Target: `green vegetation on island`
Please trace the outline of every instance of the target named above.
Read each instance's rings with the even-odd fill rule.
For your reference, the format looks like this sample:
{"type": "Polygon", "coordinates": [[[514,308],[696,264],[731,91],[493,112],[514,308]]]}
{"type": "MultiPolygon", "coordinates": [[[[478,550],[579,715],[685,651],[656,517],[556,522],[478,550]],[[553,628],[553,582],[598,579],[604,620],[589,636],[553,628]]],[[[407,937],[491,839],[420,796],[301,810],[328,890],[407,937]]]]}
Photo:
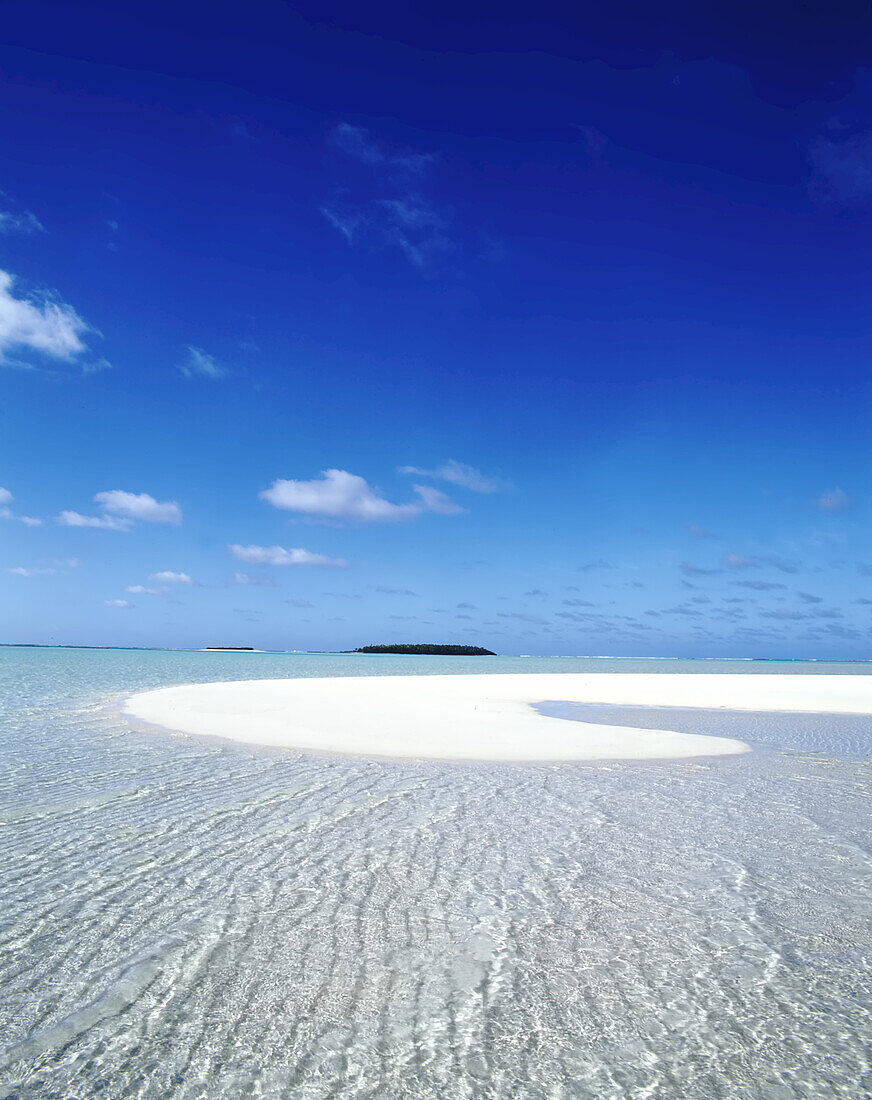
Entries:
{"type": "Polygon", "coordinates": [[[369,645],[350,651],[355,653],[372,654],[441,655],[482,656],[495,656],[496,654],[489,650],[478,646],[431,644],[394,644],[390,645],[369,645]]]}

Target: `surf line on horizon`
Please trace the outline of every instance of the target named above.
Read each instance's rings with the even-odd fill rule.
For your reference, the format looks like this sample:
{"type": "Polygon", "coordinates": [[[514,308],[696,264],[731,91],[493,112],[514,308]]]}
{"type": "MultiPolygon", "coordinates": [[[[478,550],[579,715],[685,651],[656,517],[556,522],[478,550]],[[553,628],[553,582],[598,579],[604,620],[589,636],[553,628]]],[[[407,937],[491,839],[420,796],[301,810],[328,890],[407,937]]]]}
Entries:
{"type": "Polygon", "coordinates": [[[783,712],[872,714],[872,677],[827,675],[592,673],[341,677],[222,682],[165,688],[132,695],[123,706],[127,716],[181,734],[212,737],[303,752],[359,757],[455,761],[550,762],[596,760],[662,760],[731,755],[752,751],[747,743],[737,739],[623,725],[606,725],[543,715],[533,707],[549,702],[783,712]]]}

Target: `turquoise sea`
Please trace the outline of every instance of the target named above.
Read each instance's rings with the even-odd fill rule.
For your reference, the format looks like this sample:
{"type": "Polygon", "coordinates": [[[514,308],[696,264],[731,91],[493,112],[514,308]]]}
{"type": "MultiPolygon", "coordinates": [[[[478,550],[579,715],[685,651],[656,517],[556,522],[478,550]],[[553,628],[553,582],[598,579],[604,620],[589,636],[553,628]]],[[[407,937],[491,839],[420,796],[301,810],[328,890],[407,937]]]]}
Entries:
{"type": "Polygon", "coordinates": [[[127,693],[175,683],[273,677],[462,672],[617,671],[872,674],[872,665],[507,658],[486,659],[4,648],[0,658],[0,1097],[105,1097],[446,1098],[771,1100],[872,1096],[872,719],[548,705],[564,717],[740,736],[754,745],[752,754],[675,763],[484,765],[342,760],[176,736],[129,726],[117,709],[127,693]]]}

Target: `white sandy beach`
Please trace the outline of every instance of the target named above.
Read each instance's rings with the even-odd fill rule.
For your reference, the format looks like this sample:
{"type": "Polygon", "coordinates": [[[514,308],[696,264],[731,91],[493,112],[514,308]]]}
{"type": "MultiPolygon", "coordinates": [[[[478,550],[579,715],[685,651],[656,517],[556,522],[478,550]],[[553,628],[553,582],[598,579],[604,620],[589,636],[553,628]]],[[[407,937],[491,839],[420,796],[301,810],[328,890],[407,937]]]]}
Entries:
{"type": "Polygon", "coordinates": [[[134,695],[125,704],[126,713],[139,720],[185,734],[219,737],[254,744],[345,755],[423,759],[511,761],[545,761],[682,758],[733,754],[750,751],[742,740],[571,721],[539,715],[530,704],[559,701],[657,707],[712,708],[776,712],[872,713],[872,677],[828,675],[646,674],[487,674],[479,675],[364,677],[244,681],[173,687],[134,695]]]}

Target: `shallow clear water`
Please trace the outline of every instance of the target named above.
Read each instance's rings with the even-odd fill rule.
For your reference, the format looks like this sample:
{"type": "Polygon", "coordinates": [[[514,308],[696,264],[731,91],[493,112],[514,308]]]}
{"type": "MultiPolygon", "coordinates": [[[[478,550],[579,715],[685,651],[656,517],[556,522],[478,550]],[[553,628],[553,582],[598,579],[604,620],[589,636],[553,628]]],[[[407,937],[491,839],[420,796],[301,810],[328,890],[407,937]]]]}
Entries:
{"type": "Polygon", "coordinates": [[[872,888],[869,816],[872,731],[867,720],[595,707],[567,709],[566,716],[740,736],[755,743],[753,754],[694,762],[508,766],[343,761],[145,732],[125,725],[116,703],[130,691],[171,683],[278,676],[483,671],[870,672],[869,666],[465,659],[0,649],[0,983],[0,1095],[11,1097],[320,1097],[724,1098],[863,1097],[872,1094],[872,888]]]}

